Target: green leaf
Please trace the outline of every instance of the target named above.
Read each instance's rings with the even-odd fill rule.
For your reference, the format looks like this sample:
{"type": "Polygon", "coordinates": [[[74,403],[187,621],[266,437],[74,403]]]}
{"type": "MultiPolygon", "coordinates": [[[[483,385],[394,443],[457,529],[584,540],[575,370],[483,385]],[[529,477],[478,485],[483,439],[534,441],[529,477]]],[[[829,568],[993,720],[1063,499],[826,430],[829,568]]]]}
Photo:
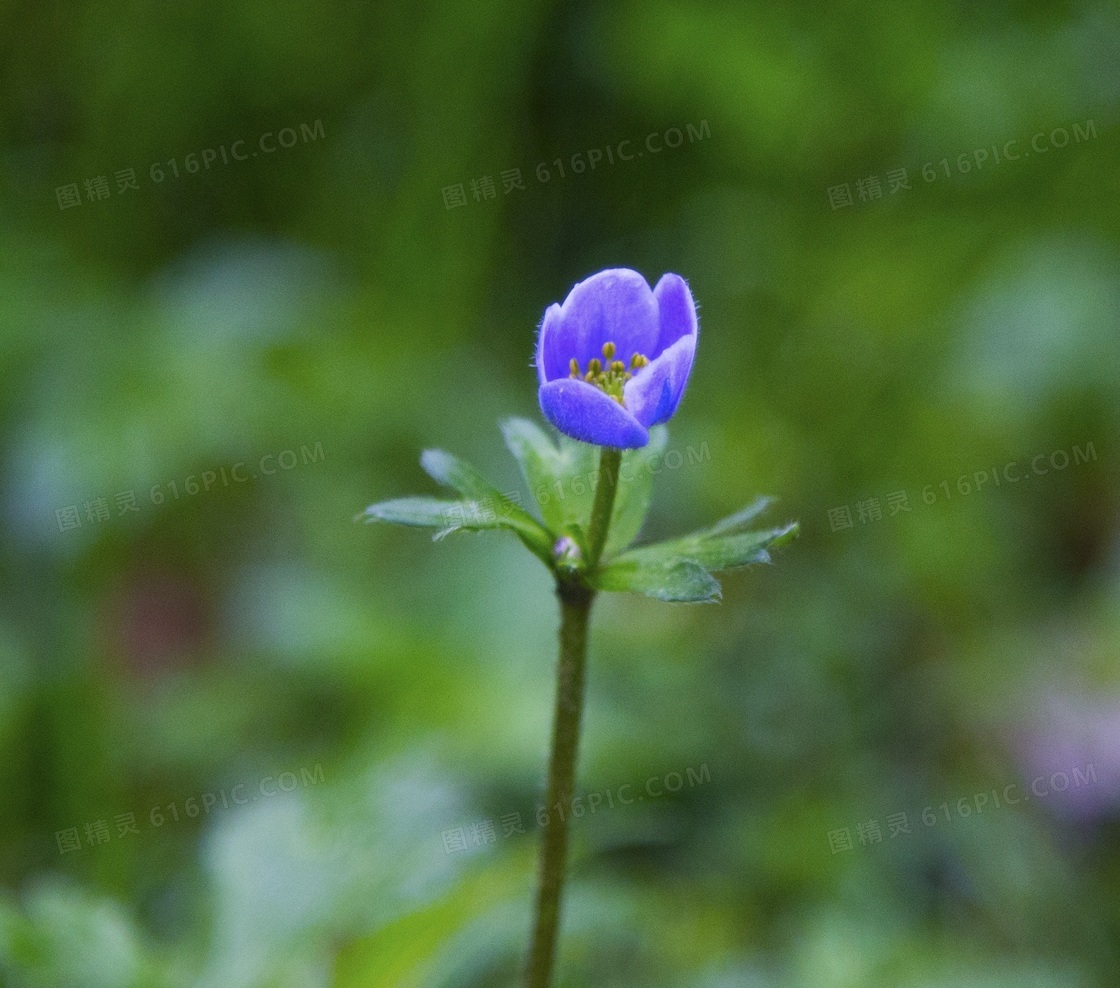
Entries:
{"type": "Polygon", "coordinates": [[[608,559],[627,547],[638,535],[649,511],[652,494],[653,476],[651,458],[662,455],[668,440],[668,430],[663,425],[650,429],[650,440],[646,447],[624,451],[620,468],[619,485],[612,514],[612,519],[604,552],[608,559]]]}
{"type": "Polygon", "coordinates": [[[536,423],[520,418],[510,418],[499,423],[506,445],[517,461],[527,487],[538,505],[544,524],[557,536],[565,532],[567,524],[571,519],[564,500],[559,499],[557,491],[564,488],[563,480],[571,468],[551,438],[536,423]]]}
{"type": "Polygon", "coordinates": [[[707,528],[679,538],[626,551],[590,577],[592,585],[598,590],[635,592],[666,601],[714,601],[720,598],[720,586],[711,573],[755,563],[770,562],[768,549],[797,536],[798,524],[794,523],[766,530],[750,531],[739,530],[769,505],[768,499],[760,499],[749,507],[707,528]]]}
{"type": "Polygon", "coordinates": [[[555,462],[558,456],[558,451],[548,435],[535,422],[515,417],[501,421],[500,426],[506,446],[517,461],[526,483],[532,492],[538,484],[550,482],[555,474],[555,462]]]}
{"type": "Polygon", "coordinates": [[[507,498],[470,464],[442,450],[425,450],[421,457],[421,466],[437,482],[455,489],[467,499],[462,504],[463,513],[472,523],[458,523],[450,527],[449,532],[459,528],[504,528],[514,531],[526,546],[550,566],[553,538],[531,515],[507,498]]]}
{"type": "Polygon", "coordinates": [[[767,563],[771,561],[768,548],[781,544],[797,534],[798,527],[795,522],[769,530],[746,532],[728,536],[712,536],[701,541],[696,551],[689,556],[711,571],[716,572],[757,563],[767,563]]]}
{"type": "Polygon", "coordinates": [[[562,437],[559,446],[535,423],[521,418],[511,418],[502,422],[501,426],[507,447],[517,460],[526,483],[539,508],[543,521],[555,536],[573,535],[573,526],[585,524],[590,513],[593,494],[594,474],[597,468],[596,447],[562,437]]]}
{"type": "Polygon", "coordinates": [[[666,561],[644,560],[624,556],[597,571],[591,578],[592,585],[598,590],[618,592],[634,592],[667,602],[715,602],[721,597],[720,585],[698,562],[677,558],[666,561]]]}
{"type": "Polygon", "coordinates": [[[774,529],[741,532],[733,534],[714,534],[716,526],[690,535],[649,546],[639,547],[619,557],[620,561],[634,559],[643,563],[664,565],[676,559],[686,558],[695,561],[712,573],[756,563],[770,563],[768,549],[789,540],[798,533],[798,524],[791,523],[774,529]]]}
{"type": "Polygon", "coordinates": [[[551,568],[553,563],[550,537],[534,522],[535,530],[526,529],[496,514],[491,504],[470,500],[447,500],[424,497],[407,497],[371,505],[355,518],[369,523],[386,522],[415,527],[438,528],[432,539],[439,540],[457,531],[509,530],[513,532],[527,548],[551,568]]]}
{"type": "Polygon", "coordinates": [[[502,497],[497,489],[480,473],[468,463],[443,450],[431,449],[422,452],[420,462],[423,469],[438,483],[456,490],[466,498],[482,502],[488,497],[502,497]]]}
{"type": "Polygon", "coordinates": [[[721,520],[710,526],[709,531],[713,534],[729,534],[743,528],[774,503],[774,498],[767,496],[762,496],[738,512],[721,520]]]}
{"type": "Polygon", "coordinates": [[[427,527],[440,529],[433,537],[437,541],[456,531],[481,531],[513,528],[508,521],[498,516],[488,505],[472,500],[448,500],[425,497],[409,497],[373,504],[357,517],[371,523],[380,521],[415,527],[427,527]]]}
{"type": "MultiPolygon", "coordinates": [[[[557,445],[539,425],[525,419],[511,418],[501,424],[506,444],[518,462],[523,476],[539,507],[543,521],[556,537],[567,535],[581,541],[580,532],[588,522],[599,477],[599,448],[561,435],[557,445]]],[[[669,431],[663,426],[650,429],[650,443],[644,448],[624,451],[605,554],[608,558],[624,549],[638,534],[649,510],[654,472],[650,468],[650,458],[664,453],[669,431]]]]}
{"type": "MultiPolygon", "coordinates": [[[[744,527],[770,505],[771,499],[761,497],[749,506],[709,527],[672,540],[629,550],[615,559],[602,573],[603,589],[631,589],[668,600],[700,598],[664,596],[655,591],[676,592],[675,580],[684,581],[687,593],[689,577],[678,568],[684,563],[708,574],[743,566],[770,561],[769,549],[790,540],[799,533],[797,522],[765,530],[748,530],[744,527]],[[665,583],[658,585],[658,574],[662,575],[665,583]]],[[[691,589],[701,592],[697,584],[691,589]]]]}
{"type": "Polygon", "coordinates": [[[415,527],[432,527],[441,529],[451,527],[468,527],[452,523],[456,512],[462,513],[462,502],[424,497],[407,497],[371,505],[357,517],[371,523],[380,521],[415,527]]]}

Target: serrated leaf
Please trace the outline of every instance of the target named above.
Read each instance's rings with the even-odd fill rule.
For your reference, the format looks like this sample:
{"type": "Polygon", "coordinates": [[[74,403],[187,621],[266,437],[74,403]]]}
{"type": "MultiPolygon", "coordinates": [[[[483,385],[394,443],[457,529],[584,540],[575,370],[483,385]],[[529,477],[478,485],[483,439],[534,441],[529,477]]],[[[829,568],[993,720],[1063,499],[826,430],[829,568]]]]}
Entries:
{"type": "Polygon", "coordinates": [[[710,571],[716,572],[757,563],[770,563],[768,548],[780,544],[792,533],[796,532],[797,524],[791,524],[764,531],[747,532],[726,536],[712,536],[702,540],[687,557],[694,559],[710,571]]]}
{"type": "Polygon", "coordinates": [[[538,526],[534,529],[528,529],[496,514],[490,504],[471,500],[448,500],[423,497],[409,497],[382,502],[371,506],[355,518],[371,523],[380,521],[408,526],[436,528],[433,539],[438,541],[457,531],[511,530],[527,548],[551,567],[551,543],[547,534],[538,526]]]}
{"type": "Polygon", "coordinates": [[[454,512],[462,513],[462,502],[425,497],[408,497],[386,501],[369,506],[358,517],[370,523],[379,521],[417,527],[449,528],[449,520],[454,518],[454,512]]]}
{"type": "Polygon", "coordinates": [[[440,529],[432,538],[438,540],[458,530],[471,531],[493,530],[511,527],[477,501],[461,500],[448,500],[423,497],[408,497],[371,505],[358,517],[368,522],[381,521],[415,527],[427,527],[440,529]]]}
{"type": "Polygon", "coordinates": [[[632,549],[618,557],[617,563],[630,562],[645,566],[669,566],[679,559],[692,560],[711,573],[757,563],[768,563],[770,559],[768,549],[784,543],[799,534],[799,526],[796,522],[769,529],[749,531],[746,526],[772,504],[772,498],[760,497],[748,506],[710,526],[687,535],[656,544],[632,549]]]}
{"type": "Polygon", "coordinates": [[[700,564],[692,560],[676,558],[666,561],[645,561],[624,556],[597,571],[591,579],[592,585],[599,590],[615,592],[632,592],[669,602],[714,602],[721,597],[720,584],[700,564]]]}
{"type": "Polygon", "coordinates": [[[421,458],[422,467],[438,482],[456,489],[465,499],[455,501],[426,497],[401,498],[372,505],[359,516],[369,522],[381,521],[419,527],[438,528],[434,538],[438,540],[456,531],[511,530],[524,545],[551,568],[552,562],[552,537],[531,515],[507,499],[472,466],[444,451],[430,450],[424,452],[421,458]]]}
{"type": "Polygon", "coordinates": [[[509,500],[488,480],[469,463],[443,450],[430,449],[423,452],[420,460],[422,468],[438,483],[456,490],[468,500],[484,504],[492,501],[494,509],[507,519],[512,518],[519,523],[524,522],[539,530],[540,524],[520,507],[509,500]]]}
{"type": "MultiPolygon", "coordinates": [[[[427,450],[422,453],[421,466],[437,482],[455,489],[467,499],[464,505],[465,514],[469,508],[471,515],[477,514],[484,520],[493,520],[492,524],[480,525],[475,527],[506,528],[515,531],[527,547],[546,562],[550,562],[553,540],[549,533],[529,514],[507,498],[470,464],[443,450],[427,450]]],[[[465,524],[454,527],[472,527],[465,524]]]]}

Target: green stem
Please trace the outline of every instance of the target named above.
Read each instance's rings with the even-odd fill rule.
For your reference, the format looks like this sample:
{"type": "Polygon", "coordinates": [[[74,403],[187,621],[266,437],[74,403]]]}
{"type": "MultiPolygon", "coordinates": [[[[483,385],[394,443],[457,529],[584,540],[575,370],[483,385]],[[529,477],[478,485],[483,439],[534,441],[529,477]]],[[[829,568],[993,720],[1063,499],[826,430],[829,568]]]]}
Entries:
{"type": "Polygon", "coordinates": [[[558,581],[557,588],[561,609],[559,669],[546,806],[548,821],[543,830],[539,866],[538,890],[529,961],[525,983],[528,988],[548,988],[551,978],[564,877],[568,835],[567,829],[571,806],[583,699],[587,628],[594,592],[574,583],[558,581]]]}
{"type": "MultiPolygon", "coordinates": [[[[558,574],[557,591],[561,609],[558,674],[546,806],[549,821],[543,830],[539,868],[538,890],[530,951],[525,981],[526,988],[548,988],[551,981],[564,880],[566,855],[583,703],[588,625],[595,592],[580,581],[558,574]]],[[[621,451],[604,447],[585,549],[587,569],[594,569],[601,557],[610,523],[616,491],[621,451]]]]}
{"type": "Polygon", "coordinates": [[[621,449],[603,448],[600,460],[599,476],[587,534],[587,551],[586,566],[589,571],[597,566],[606,543],[617,487],[622,454],[621,449]]]}

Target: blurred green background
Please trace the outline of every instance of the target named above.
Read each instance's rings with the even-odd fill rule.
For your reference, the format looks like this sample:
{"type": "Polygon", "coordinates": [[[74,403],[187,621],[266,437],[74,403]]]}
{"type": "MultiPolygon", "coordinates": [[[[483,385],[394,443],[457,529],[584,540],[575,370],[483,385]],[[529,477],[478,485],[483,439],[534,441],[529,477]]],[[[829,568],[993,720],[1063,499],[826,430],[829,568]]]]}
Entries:
{"type": "Polygon", "coordinates": [[[1120,966],[1120,129],[1120,11],[1114,3],[893,5],[571,4],[35,3],[0,4],[0,446],[3,542],[0,606],[0,983],[21,988],[252,988],[513,985],[527,935],[553,688],[555,605],[546,571],[509,536],[458,535],[433,546],[423,533],[355,525],[353,516],[373,500],[435,490],[416,462],[422,447],[450,448],[514,491],[520,482],[495,425],[503,415],[537,416],[533,334],[546,305],[603,266],[683,274],[702,308],[699,360],[668,440],[683,462],[658,476],[648,539],[709,523],[765,492],[781,498],[773,520],[801,519],[803,536],[768,566],[726,577],[722,605],[686,607],[615,595],[597,605],[578,790],[603,802],[577,822],[557,983],[567,986],[1113,986],[1120,966]],[[605,807],[624,785],[648,799],[605,807]]]}

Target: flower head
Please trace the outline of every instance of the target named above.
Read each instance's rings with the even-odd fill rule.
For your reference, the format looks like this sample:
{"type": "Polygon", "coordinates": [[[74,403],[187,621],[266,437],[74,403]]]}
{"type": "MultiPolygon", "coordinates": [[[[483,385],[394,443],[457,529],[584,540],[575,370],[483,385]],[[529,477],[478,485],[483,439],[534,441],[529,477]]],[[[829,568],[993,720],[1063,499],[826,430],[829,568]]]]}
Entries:
{"type": "Polygon", "coordinates": [[[553,304],[546,310],[537,340],[536,365],[540,382],[539,399],[543,415],[561,432],[583,442],[618,448],[639,448],[649,443],[648,428],[668,420],[674,414],[684,392],[693,361],[697,338],[697,318],[693,299],[685,281],[677,274],[665,274],[653,290],[639,273],[628,269],[606,269],[575,285],[562,305],[553,304]]]}

